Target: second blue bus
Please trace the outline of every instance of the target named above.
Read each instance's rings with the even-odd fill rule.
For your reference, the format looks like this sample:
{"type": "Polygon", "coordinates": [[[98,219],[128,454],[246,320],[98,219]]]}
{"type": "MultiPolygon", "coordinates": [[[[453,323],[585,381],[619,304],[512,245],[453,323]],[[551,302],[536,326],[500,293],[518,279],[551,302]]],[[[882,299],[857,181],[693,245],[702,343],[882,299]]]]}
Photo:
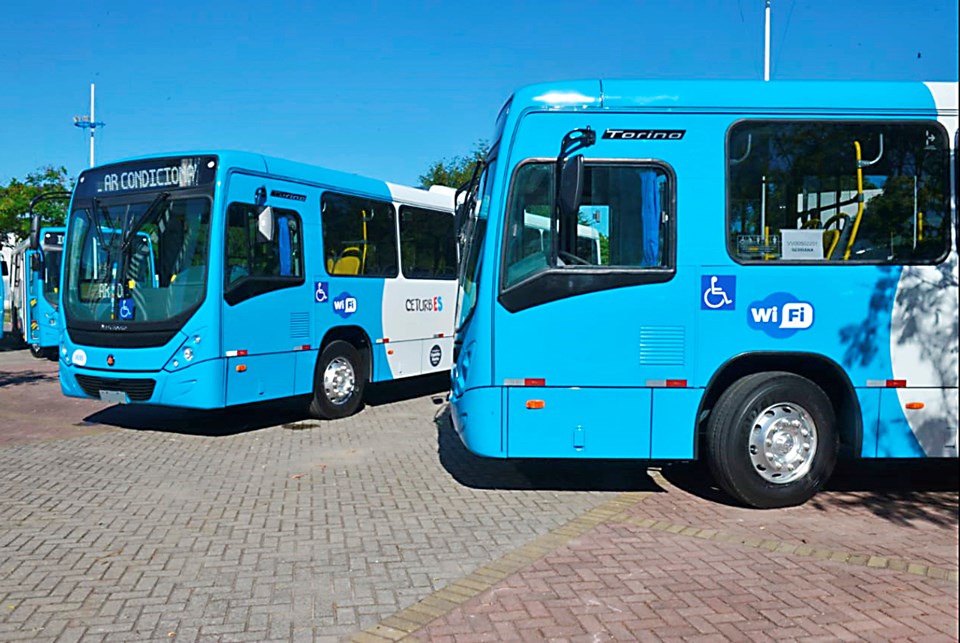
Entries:
{"type": "Polygon", "coordinates": [[[347,416],[359,409],[366,384],[450,369],[457,260],[452,211],[453,189],[422,190],[280,159],[242,152],[204,152],[141,158],[90,169],[80,175],[71,201],[61,294],[64,330],[60,356],[60,381],[64,394],[121,403],[146,403],[200,409],[210,409],[309,394],[313,415],[327,419],[347,416]]]}

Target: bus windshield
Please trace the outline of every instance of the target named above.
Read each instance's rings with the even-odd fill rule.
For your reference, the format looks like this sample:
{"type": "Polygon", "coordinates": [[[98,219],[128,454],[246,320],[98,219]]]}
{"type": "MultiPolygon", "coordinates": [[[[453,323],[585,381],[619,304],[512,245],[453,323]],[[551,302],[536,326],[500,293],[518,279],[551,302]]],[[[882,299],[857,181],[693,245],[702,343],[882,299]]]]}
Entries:
{"type": "Polygon", "coordinates": [[[74,321],[102,322],[119,321],[128,323],[168,321],[196,308],[202,302],[206,288],[211,200],[203,196],[175,199],[164,193],[140,194],[121,200],[110,200],[108,204],[95,199],[73,210],[66,261],[64,302],[67,318],[74,321]]]}
{"type": "Polygon", "coordinates": [[[480,266],[480,257],[487,226],[487,213],[490,206],[489,199],[492,182],[491,178],[495,173],[497,164],[495,156],[496,147],[490,154],[478,182],[475,194],[479,194],[475,201],[464,205],[467,209],[464,227],[464,243],[461,252],[461,260],[456,321],[457,329],[461,328],[469,318],[477,302],[477,284],[480,266]]]}

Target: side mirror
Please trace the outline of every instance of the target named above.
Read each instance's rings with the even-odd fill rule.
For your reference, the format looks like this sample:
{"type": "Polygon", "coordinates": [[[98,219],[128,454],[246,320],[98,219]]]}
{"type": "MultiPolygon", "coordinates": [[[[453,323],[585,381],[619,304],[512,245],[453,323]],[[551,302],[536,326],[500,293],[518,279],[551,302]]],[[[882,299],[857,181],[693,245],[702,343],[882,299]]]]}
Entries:
{"type": "Polygon", "coordinates": [[[43,263],[41,258],[38,253],[35,252],[30,254],[30,270],[34,273],[38,273],[42,272],[43,268],[43,263]]]}
{"type": "Polygon", "coordinates": [[[560,214],[562,218],[571,217],[576,217],[582,197],[584,176],[584,165],[583,156],[579,154],[565,160],[561,170],[558,194],[560,214]]]}
{"type": "Polygon", "coordinates": [[[269,243],[273,241],[274,229],[274,215],[272,207],[266,207],[258,214],[257,221],[258,240],[262,243],[269,243]]]}
{"type": "Polygon", "coordinates": [[[40,243],[40,230],[41,224],[39,212],[33,212],[31,216],[31,223],[28,246],[30,250],[38,250],[40,243]]]}

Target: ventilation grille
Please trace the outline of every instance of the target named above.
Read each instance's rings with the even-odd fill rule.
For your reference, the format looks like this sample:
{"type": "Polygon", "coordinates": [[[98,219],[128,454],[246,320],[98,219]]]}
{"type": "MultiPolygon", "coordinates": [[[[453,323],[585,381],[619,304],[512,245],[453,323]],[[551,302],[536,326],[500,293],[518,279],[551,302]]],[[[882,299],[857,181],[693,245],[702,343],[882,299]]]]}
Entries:
{"type": "Polygon", "coordinates": [[[646,326],[640,328],[640,364],[654,366],[683,366],[685,362],[685,327],[654,327],[646,326]]]}
{"type": "Polygon", "coordinates": [[[310,332],[309,313],[291,313],[290,318],[290,338],[309,338],[310,332]]]}
{"type": "Polygon", "coordinates": [[[100,391],[118,391],[126,393],[131,401],[148,401],[152,396],[156,383],[155,379],[139,378],[124,379],[99,377],[83,375],[76,375],[77,381],[86,394],[96,398],[100,397],[100,391]]]}

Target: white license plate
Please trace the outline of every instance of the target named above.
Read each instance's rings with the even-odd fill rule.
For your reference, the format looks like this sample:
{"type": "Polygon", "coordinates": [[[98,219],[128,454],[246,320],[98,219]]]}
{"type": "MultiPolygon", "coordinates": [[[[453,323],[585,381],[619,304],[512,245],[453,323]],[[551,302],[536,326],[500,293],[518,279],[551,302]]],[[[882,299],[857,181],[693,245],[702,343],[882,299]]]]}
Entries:
{"type": "Polygon", "coordinates": [[[99,390],[100,401],[116,404],[125,404],[129,403],[129,399],[126,393],[122,391],[117,391],[99,390]]]}

